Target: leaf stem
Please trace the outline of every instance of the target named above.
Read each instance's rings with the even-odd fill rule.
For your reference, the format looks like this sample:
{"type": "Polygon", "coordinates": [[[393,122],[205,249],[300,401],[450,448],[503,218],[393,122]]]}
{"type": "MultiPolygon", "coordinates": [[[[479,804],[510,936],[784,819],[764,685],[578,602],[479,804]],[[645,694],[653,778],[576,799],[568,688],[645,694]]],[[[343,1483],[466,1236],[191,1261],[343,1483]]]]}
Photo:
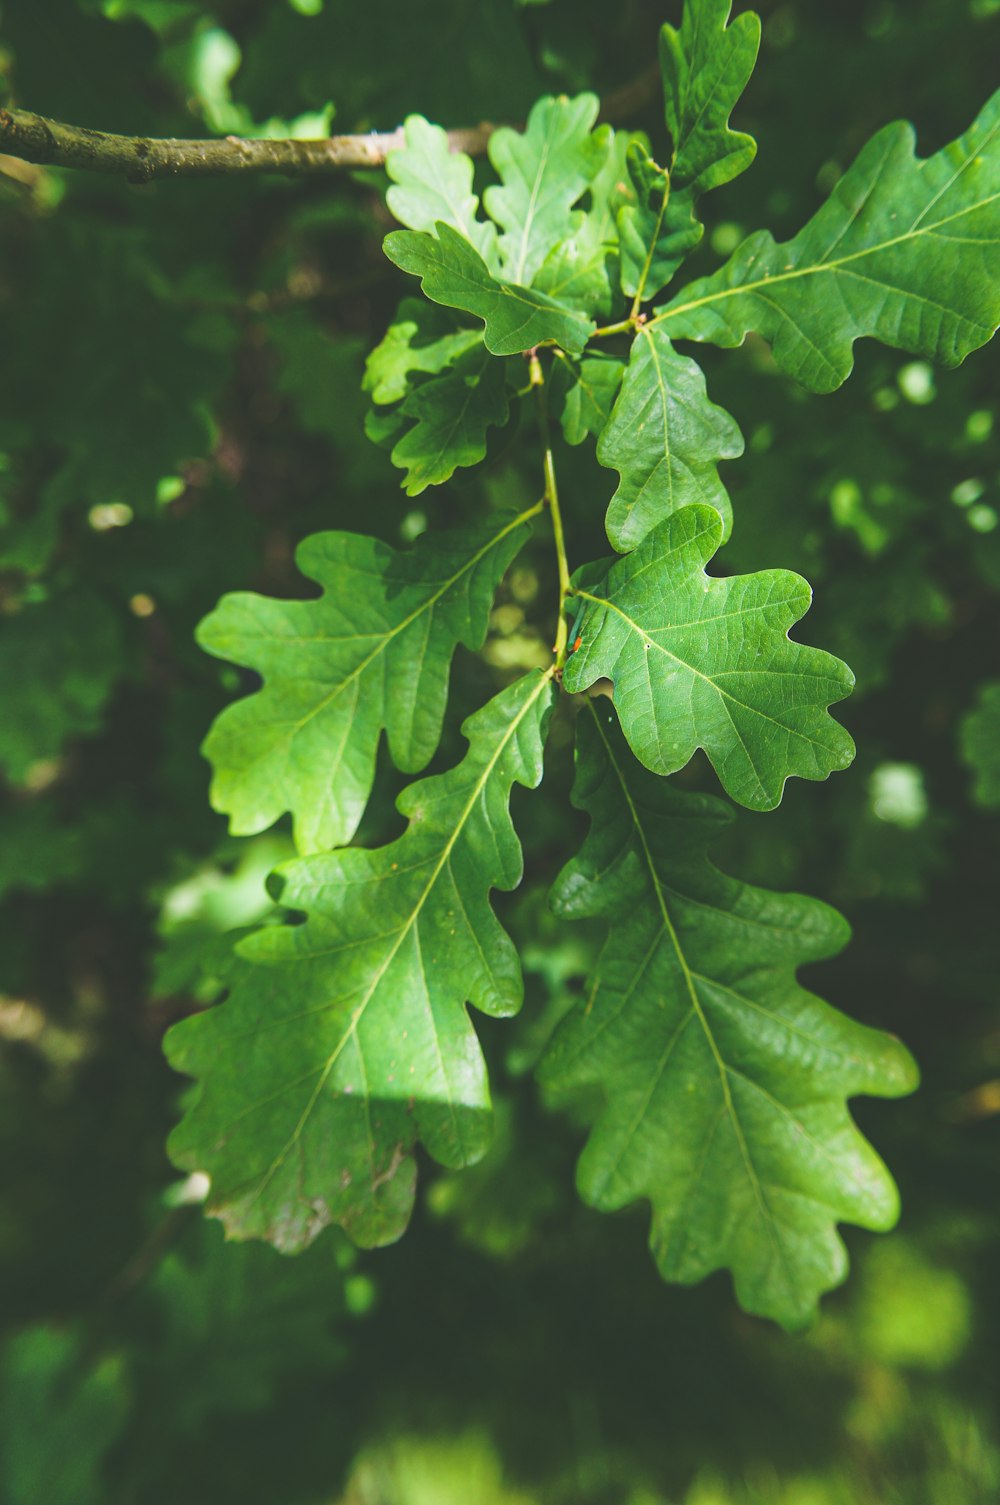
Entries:
{"type": "Polygon", "coordinates": [[[564,609],[567,596],[572,593],[551,440],[544,374],[537,352],[533,350],[530,355],[529,368],[529,380],[537,395],[539,430],[543,448],[544,497],[551,514],[558,569],[559,593],[557,628],[553,651],[556,657],[556,667],[561,666],[565,656],[568,638],[568,625],[564,609]]]}
{"type": "Polygon", "coordinates": [[[660,234],[663,224],[670,196],[671,180],[669,171],[664,168],[664,193],[641,274],[630,311],[630,321],[634,323],[638,317],[660,234]]]}
{"type": "Polygon", "coordinates": [[[631,332],[635,327],[636,321],[635,316],[631,315],[626,319],[611,325],[600,327],[594,330],[590,338],[605,338],[621,333],[631,332]]]}

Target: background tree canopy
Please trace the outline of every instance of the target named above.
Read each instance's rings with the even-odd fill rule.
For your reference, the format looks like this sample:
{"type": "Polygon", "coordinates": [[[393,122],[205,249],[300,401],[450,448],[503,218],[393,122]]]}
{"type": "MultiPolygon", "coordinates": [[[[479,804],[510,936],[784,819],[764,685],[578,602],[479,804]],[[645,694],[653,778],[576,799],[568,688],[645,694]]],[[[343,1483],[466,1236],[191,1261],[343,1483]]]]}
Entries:
{"type": "MultiPolygon", "coordinates": [[[[527,986],[516,1020],[475,1013],[496,1109],[492,1147],[472,1170],[447,1170],[420,1151],[417,1208],[402,1242],[359,1252],[338,1227],[292,1259],[202,1217],[206,1178],[168,1159],[166,1141],[195,1090],[163,1060],[169,1026],[241,997],[248,965],[232,938],[264,922],[257,950],[300,943],[271,922],[310,907],[298,866],[280,893],[266,877],[296,851],[389,846],[497,717],[536,714],[519,675],[550,664],[558,581],[545,537],[527,537],[539,491],[537,443],[477,337],[454,330],[426,292],[464,271],[469,243],[447,227],[428,251],[426,184],[402,161],[333,176],[179,178],[134,184],[0,156],[0,1498],[15,1505],[991,1505],[1000,1495],[997,894],[1000,891],[1000,430],[995,349],[975,352],[954,371],[865,340],[847,386],[800,332],[822,339],[822,307],[784,337],[750,292],[727,303],[726,321],[682,309],[645,334],[632,376],[684,361],[662,332],[734,345],[697,347],[713,406],[692,473],[713,507],[647,516],[637,427],[615,355],[584,359],[580,379],[551,377],[574,563],[626,553],[577,579],[592,612],[644,609],[631,577],[658,553],[733,529],[716,574],[801,571],[816,590],[803,640],[847,661],[857,678],[813,778],[859,750],[853,768],[829,781],[755,784],[728,749],[704,743],[728,793],[747,808],[726,824],[700,792],[719,789],[700,753],[661,798],[640,715],[616,689],[623,734],[637,755],[624,786],[655,812],[657,845],[646,881],[701,898],[765,888],[815,895],[847,916],[847,932],[818,905],[803,982],[864,1026],[900,1036],[920,1063],[922,1090],[903,1103],[862,1098],[854,1118],[892,1168],[905,1215],[892,1233],[847,1230],[852,1275],[800,1337],[742,1313],[724,1273],[691,1287],[664,1284],[646,1247],[649,1209],[584,1206],[574,1167],[595,1114],[583,1021],[602,927],[618,935],[620,969],[641,943],[629,926],[636,888],[595,896],[593,875],[622,848],[603,779],[631,754],[596,724],[582,733],[574,787],[572,729],[553,720],[545,799],[530,794],[541,751],[525,735],[504,771],[525,879],[506,826],[493,818],[495,912],[519,952],[527,986]],[[246,591],[293,602],[304,624],[339,604],[373,613],[398,655],[385,680],[368,686],[335,803],[263,750],[221,774],[246,720],[247,691],[280,698],[260,643],[247,647],[246,591]],[[413,558],[449,583],[412,711],[413,558]],[[444,444],[436,382],[475,393],[465,427],[444,444]],[[475,576],[465,583],[448,539],[481,518],[475,576]],[[381,542],[325,554],[311,533],[365,532],[381,542]],[[672,835],[673,801],[691,796],[704,831],[672,835]],[[370,583],[373,559],[400,559],[383,598],[370,583]]],[[[614,124],[666,150],[656,39],[674,0],[0,0],[0,104],[103,131],[145,136],[306,138],[393,130],[415,113],[449,130],[525,122],[539,96],[594,92],[614,124]]],[[[685,250],[692,277],[710,279],[749,233],[767,225],[783,253],[872,136],[891,120],[912,120],[922,158],[967,130],[996,83],[998,0],[763,0],[761,54],[735,120],[759,144],[751,170],[743,134],[716,160],[692,123],[657,256],[644,265],[656,164],[637,147],[625,170],[649,199],[630,206],[621,234],[622,288],[665,284],[685,250]]],[[[522,225],[515,181],[520,137],[494,136],[506,186],[485,190],[502,239],[476,221],[475,252],[515,281],[537,276],[532,318],[551,319],[550,292],[578,282],[601,301],[576,263],[548,266],[522,225]]],[[[626,673],[637,644],[605,633],[566,661],[565,686],[626,673]]],[[[519,346],[506,306],[486,301],[488,346],[519,346]]],[[[594,164],[571,144],[559,171],[593,182],[594,164]]],[[[554,337],[572,351],[585,314],[562,315],[554,337]]],[[[696,407],[705,397],[690,362],[672,368],[696,407]]],[[[409,150],[438,149],[426,124],[407,126],[409,150]]]]}

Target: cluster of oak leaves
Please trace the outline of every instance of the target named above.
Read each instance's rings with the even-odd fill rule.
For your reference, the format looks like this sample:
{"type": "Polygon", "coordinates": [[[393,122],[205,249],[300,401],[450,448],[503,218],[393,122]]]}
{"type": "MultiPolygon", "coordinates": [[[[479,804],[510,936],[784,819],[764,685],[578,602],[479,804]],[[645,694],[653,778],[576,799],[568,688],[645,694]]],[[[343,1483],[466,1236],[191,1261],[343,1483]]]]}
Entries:
{"type": "MultiPolygon", "coordinates": [[[[263,830],[290,811],[300,856],[278,871],[281,902],[305,922],[267,927],[239,942],[229,967],[227,1000],[170,1031],[169,1060],[198,1083],[170,1146],[177,1164],[210,1175],[210,1205],[233,1234],[300,1249],[331,1221],[368,1246],[398,1237],[413,1208],[416,1141],[446,1167],[477,1161],[491,1142],[490,1085],[467,1005],[502,1018],[522,1002],[521,964],[488,896],[519,884],[522,852],[508,810],[512,785],[538,786],[554,699],[610,680],[614,694],[579,702],[574,801],[590,818],[589,835],[557,879],[551,901],[561,916],[607,922],[607,939],[583,1002],[563,1021],[538,1070],[550,1102],[590,1089],[599,1106],[578,1168],[581,1196],[601,1210],[649,1199],[654,1257],[665,1278],[689,1282],[728,1267],[743,1307],[797,1328],[846,1269],[837,1221],[885,1229],[897,1216],[895,1185],[846,1109],[852,1094],[899,1095],[916,1085],[915,1064],[898,1040],[853,1022],[798,985],[795,969],[841,948],[847,923],[818,900],[760,890],[719,872],[706,853],[729,813],[719,799],[677,790],[665,779],[703,748],[730,798],[756,811],[774,808],[790,775],[819,780],[850,763],[854,745],[827,708],[851,692],[852,674],[839,659],[787,637],[809,606],[809,584],[783,569],[717,579],[705,573],[733,523],[717,464],[743,450],[735,421],[709,399],[700,367],[673,347],[679,338],[736,347],[751,331],[769,341],[778,367],[816,393],[833,390],[851,373],[853,341],[866,336],[952,367],[990,338],[1000,317],[1000,94],[955,143],[920,161],[907,124],[881,129],[793,241],[753,233],[716,273],[674,291],[674,274],[702,236],[697,199],[749,167],[755,143],[727,123],[756,60],[760,23],[749,13],[728,26],[729,0],[688,0],[680,29],[664,26],[660,45],[670,161],[659,166],[641,135],[599,126],[594,96],[539,100],[523,131],[495,131],[481,218],[470,159],[450,152],[445,132],[414,116],[390,162],[389,209],[406,228],[387,237],[386,255],[422,283],[368,361],[369,436],[389,449],[412,496],[485,458],[488,433],[540,393],[522,390],[529,350],[543,403],[570,445],[596,439],[598,460],[619,478],[605,520],[613,555],[562,578],[560,646],[549,669],[526,672],[466,721],[467,754],[452,770],[409,784],[398,804],[409,825],[399,840],[373,850],[349,846],[367,805],[381,734],[398,769],[419,774],[438,747],[455,646],[481,647],[496,588],[538,519],[552,513],[561,565],[563,532],[552,464],[545,466],[545,499],[517,514],[495,511],[397,552],[377,540],[335,531],[306,538],[296,561],[323,594],[300,602],[227,595],[199,629],[206,650],[260,674],[263,688],[226,708],[209,736],[214,802],[241,835],[263,830]]],[[[1000,732],[1000,699],[990,692],[969,734],[987,766],[1000,732]]]]}

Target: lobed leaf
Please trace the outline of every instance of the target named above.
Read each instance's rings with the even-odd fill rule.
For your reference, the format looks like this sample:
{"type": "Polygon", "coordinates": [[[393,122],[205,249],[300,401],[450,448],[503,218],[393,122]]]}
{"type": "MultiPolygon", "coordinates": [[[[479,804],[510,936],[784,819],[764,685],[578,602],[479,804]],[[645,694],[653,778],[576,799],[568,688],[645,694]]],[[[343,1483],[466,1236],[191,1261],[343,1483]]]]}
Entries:
{"type": "Polygon", "coordinates": [[[918,1070],[898,1040],[849,1019],[797,984],[796,967],[833,955],[845,944],[850,930],[839,914],[816,900],[754,888],[723,874],[709,862],[706,849],[732,817],[716,798],[678,792],[636,764],[610,716],[591,705],[580,716],[574,804],[592,817],[590,831],[578,856],[561,872],[552,895],[557,912],[571,919],[607,921],[609,933],[586,998],[562,1024],[540,1066],[541,1082],[555,1098],[595,1089],[602,1102],[577,1171],[580,1193],[589,1204],[609,1212],[646,1197],[652,1204],[651,1248],[663,1278],[689,1284],[727,1267],[743,1308],[798,1330],[814,1316],[819,1295],[845,1278],[848,1259],[835,1225],[844,1220],[872,1229],[890,1228],[899,1212],[896,1189],[882,1162],[851,1120],[845,1100],[858,1093],[894,1098],[915,1089],[918,1070]]]}
{"type": "Polygon", "coordinates": [[[690,190],[673,188],[668,170],[655,163],[641,143],[633,143],[628,152],[627,169],[634,191],[635,203],[621,208],[618,218],[622,290],[629,296],[637,296],[642,301],[654,298],[670,280],[687,255],[700,243],[704,228],[694,215],[694,197],[690,190]]]}
{"type": "Polygon", "coordinates": [[[572,447],[582,443],[588,434],[599,436],[607,423],[620,387],[625,369],[624,363],[616,358],[597,354],[583,358],[578,364],[563,360],[554,365],[552,376],[553,396],[556,403],[561,402],[560,420],[566,440],[572,447]]]}
{"type": "Polygon", "coordinates": [[[299,546],[295,559],[303,574],[323,588],[316,600],[282,601],[250,593],[228,594],[198,628],[198,641],[206,651],[256,671],[265,680],[262,689],[226,708],[214,723],[203,749],[213,765],[212,804],[230,817],[231,831],[242,836],[265,830],[287,810],[292,813],[298,849],[309,853],[344,843],[353,837],[371,790],[379,735],[385,729],[394,761],[406,772],[420,771],[436,750],[445,708],[451,658],[458,642],[474,650],[482,645],[496,585],[529,535],[531,513],[495,515],[460,531],[423,536],[412,550],[401,553],[374,539],[337,531],[313,535],[299,546]]]}
{"type": "Polygon", "coordinates": [[[704,228],[694,213],[697,195],[730,181],[750,165],[757,149],[752,136],[729,129],[728,119],[752,72],[761,36],[758,16],[746,12],[727,28],[731,0],[686,0],[680,30],[666,24],[661,29],[659,54],[664,91],[666,124],[674,145],[669,168],[655,163],[642,143],[636,141],[629,150],[627,166],[636,202],[619,213],[618,224],[621,252],[621,283],[624,292],[639,303],[655,297],[668,283],[684,259],[702,238],[704,228]]]}
{"type": "Polygon", "coordinates": [[[403,270],[420,277],[423,291],[432,301],[469,312],[485,322],[484,342],[494,355],[511,355],[527,350],[547,340],[575,353],[581,351],[595,328],[593,322],[575,309],[560,303],[537,290],[512,285],[495,279],[480,255],[469,242],[444,222],[437,222],[437,236],[413,231],[390,232],[383,244],[387,257],[403,270]]]}
{"type": "Polygon", "coordinates": [[[620,472],[620,483],[608,507],[607,528],[610,543],[621,552],[640,544],[652,528],[681,507],[697,501],[715,507],[723,521],[723,538],[728,537],[732,521],[731,503],[717,473],[717,460],[738,457],[743,451],[743,440],[734,419],[708,399],[703,372],[693,360],[677,354],[661,325],[644,326],[638,330],[615,406],[597,444],[599,463],[620,472]]]}
{"type": "Polygon", "coordinates": [[[749,167],[757,150],[752,136],[729,129],[729,117],[752,74],[760,42],[760,20],[753,12],[744,12],[727,27],[732,0],[685,0],[682,23],[678,31],[666,23],[660,33],[659,58],[664,87],[666,123],[674,145],[670,176],[677,187],[688,186],[695,195],[727,183],[749,167]]]}
{"type": "Polygon", "coordinates": [[[474,466],[486,456],[488,427],[505,425],[509,412],[503,367],[485,348],[477,332],[475,346],[455,361],[451,369],[414,389],[401,407],[401,417],[416,420],[390,451],[392,462],[407,472],[403,485],[408,495],[417,496],[429,486],[447,481],[457,468],[474,466]]]}
{"type": "Polygon", "coordinates": [[[703,747],[731,798],[758,811],[775,808],[790,775],[820,780],[851,762],[854,748],[850,736],[825,709],[851,692],[854,678],[847,666],[827,653],[788,640],[787,631],[807,611],[812,595],[806,580],[788,571],[772,570],[726,579],[708,578],[703,569],[722,541],[722,522],[716,510],[700,505],[685,507],[652,530],[634,552],[615,562],[590,565],[572,578],[583,611],[580,648],[567,660],[563,677],[566,690],[581,692],[603,677],[613,681],[615,705],[627,740],[640,761],[655,773],[668,774],[685,766],[697,748],[703,747]]]}
{"type": "Polygon", "coordinates": [[[172,1066],[199,1079],[197,1094],[169,1144],[178,1165],[211,1175],[210,1210],[223,1219],[231,1238],[262,1237],[289,1251],[304,1247],[328,1222],[340,1223],[364,1246],[391,1242],[404,1231],[414,1196],[413,1146],[419,1139],[441,1164],[454,1168],[476,1162],[490,1145],[491,1111],[485,1064],[465,1003],[500,1018],[518,1011],[523,989],[517,952],[489,906],[490,889],[513,889],[521,878],[522,856],[507,807],[514,782],[534,788],[541,779],[543,740],[553,696],[551,674],[529,673],[467,720],[468,753],[456,768],[410,786],[397,802],[410,824],[401,838],[375,851],[355,849],[300,859],[279,870],[282,903],[307,914],[304,924],[266,928],[239,944],[243,962],[228,1001],[171,1029],[165,1044],[172,1066]]]}
{"type": "Polygon", "coordinates": [[[367,357],[362,387],[379,406],[402,401],[413,388],[412,375],[436,375],[448,368],[459,357],[482,343],[481,331],[455,328],[436,306],[422,299],[407,298],[401,303],[394,320],[382,340],[367,357]]]}
{"type": "Polygon", "coordinates": [[[472,244],[490,268],[495,270],[497,262],[497,232],[494,224],[476,219],[479,199],[472,191],[474,164],[467,154],[451,151],[446,131],[418,115],[410,115],[404,123],[404,146],[388,154],[385,169],[394,184],[387,190],[386,202],[394,217],[413,230],[433,233],[436,222],[447,223],[472,244]]]}
{"type": "Polygon", "coordinates": [[[1000,279],[997,275],[1000,236],[1000,90],[965,134],[927,160],[914,158],[914,129],[902,121],[886,127],[870,140],[827,201],[792,241],[778,246],[767,231],[752,234],[717,273],[690,284],[658,317],[673,339],[685,337],[731,347],[755,331],[771,341],[776,364],[812,390],[823,393],[839,386],[853,369],[853,341],[866,336],[953,367],[991,338],[1000,320],[1000,279]]]}
{"type": "Polygon", "coordinates": [[[572,227],[561,241],[552,249],[533,279],[533,287],[589,315],[607,317],[612,313],[615,301],[612,272],[618,248],[617,218],[621,208],[635,199],[626,166],[627,150],[634,137],[630,132],[609,133],[607,156],[589,186],[590,207],[586,212],[578,210],[571,215],[572,227]]]}
{"type": "Polygon", "coordinates": [[[578,222],[572,207],[590,185],[608,157],[611,133],[609,126],[591,131],[598,114],[598,99],[587,92],[574,99],[543,97],[533,106],[524,133],[505,127],[492,132],[488,148],[490,160],[502,182],[485,190],[484,205],[503,231],[499,240],[500,269],[506,281],[529,287],[548,256],[560,243],[571,237],[578,222]]]}

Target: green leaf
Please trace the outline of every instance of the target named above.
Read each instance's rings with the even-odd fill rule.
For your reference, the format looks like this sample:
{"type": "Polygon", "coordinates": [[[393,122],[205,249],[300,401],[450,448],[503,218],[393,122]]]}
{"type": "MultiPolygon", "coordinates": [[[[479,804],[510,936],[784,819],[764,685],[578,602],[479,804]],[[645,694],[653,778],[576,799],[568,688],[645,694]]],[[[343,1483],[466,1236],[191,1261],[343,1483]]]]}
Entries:
{"type": "Polygon", "coordinates": [[[198,641],[207,652],[254,670],[265,680],[262,690],[227,707],[215,721],[203,748],[214,767],[213,807],[229,815],[232,832],[245,835],[264,830],[288,810],[293,814],[296,843],[301,851],[323,850],[351,839],[371,791],[378,738],[385,728],[394,762],[406,772],[419,772],[436,750],[445,708],[451,657],[458,642],[476,650],[483,642],[495,588],[530,532],[528,513],[496,515],[460,531],[423,536],[412,550],[401,553],[374,539],[337,531],[314,535],[299,545],[295,559],[303,574],[324,588],[317,600],[282,601],[250,593],[228,594],[198,628],[198,641]]]}
{"type": "Polygon", "coordinates": [[[153,1352],[146,1345],[141,1354],[157,1400],[170,1409],[172,1435],[190,1438],[223,1414],[261,1412],[296,1374],[334,1371],[344,1363],[344,1279],[336,1256],[352,1253],[340,1240],[322,1244],[291,1261],[264,1245],[227,1243],[219,1225],[202,1220],[192,1228],[178,1250],[169,1250],[144,1283],[143,1299],[157,1311],[159,1339],[153,1352]]]}
{"type": "Polygon", "coordinates": [[[608,243],[597,239],[591,222],[581,216],[579,226],[553,249],[533,279],[535,289],[567,306],[574,308],[588,316],[609,315],[613,304],[613,296],[608,270],[608,259],[613,247],[608,243]]]}
{"type": "Polygon", "coordinates": [[[490,268],[496,265],[496,226],[476,218],[479,199],[472,191],[474,166],[467,154],[450,151],[447,132],[418,115],[410,115],[404,125],[405,146],[390,153],[386,159],[386,170],[394,185],[387,190],[386,200],[391,213],[402,223],[417,231],[433,232],[437,221],[448,224],[472,244],[490,268]]]}
{"type": "Polygon", "coordinates": [[[552,370],[555,402],[562,402],[560,417],[566,442],[573,446],[581,444],[588,434],[596,436],[600,434],[608,420],[625,371],[624,363],[619,359],[602,355],[587,356],[578,363],[559,361],[552,370]]]}
{"type": "Polygon", "coordinates": [[[124,666],[121,634],[117,617],[103,599],[85,590],[74,590],[45,601],[23,605],[17,613],[4,618],[0,630],[0,765],[13,782],[24,781],[34,764],[56,757],[69,737],[94,732],[100,727],[103,709],[124,666]]]}
{"type": "Polygon", "coordinates": [[[963,759],[974,775],[973,797],[979,805],[989,808],[1000,808],[1000,681],[983,686],[980,690],[975,707],[963,718],[960,728],[960,746],[963,759]]]}
{"type": "Polygon", "coordinates": [[[640,301],[654,298],[670,280],[684,259],[700,242],[704,228],[694,215],[694,199],[690,190],[672,188],[667,170],[655,163],[641,143],[633,143],[628,152],[627,170],[635,191],[636,203],[622,207],[618,218],[622,290],[629,296],[639,295],[640,301]]]}
{"type": "Polygon", "coordinates": [[[394,464],[408,471],[403,487],[409,496],[417,496],[429,486],[446,482],[457,468],[474,466],[486,456],[486,429],[505,424],[509,413],[504,368],[483,346],[479,332],[475,334],[475,347],[455,361],[452,369],[414,389],[401,408],[402,417],[416,421],[395,444],[390,455],[394,464]]]}
{"type": "Polygon", "coordinates": [[[484,344],[494,355],[510,355],[525,351],[544,341],[554,341],[573,354],[582,350],[594,329],[593,323],[583,315],[537,291],[497,281],[469,242],[443,222],[438,222],[437,236],[411,231],[391,232],[384,242],[385,253],[400,269],[420,277],[423,291],[432,301],[469,312],[485,321],[484,344]]]}
{"type": "Polygon", "coordinates": [[[866,336],[953,367],[991,338],[1000,319],[1000,281],[996,273],[1000,225],[1000,90],[965,134],[929,159],[915,160],[913,127],[900,121],[881,130],[865,147],[821,209],[792,241],[780,246],[763,230],[747,238],[720,271],[687,287],[659,316],[670,334],[735,347],[753,330],[771,341],[776,364],[813,391],[824,392],[838,387],[853,369],[853,341],[866,336]]]}
{"type": "Polygon", "coordinates": [[[757,147],[751,136],[729,129],[728,119],[752,74],[760,42],[760,20],[753,12],[744,12],[727,28],[732,0],[686,0],[680,30],[666,24],[661,29],[659,55],[664,87],[666,124],[673,142],[672,178],[676,187],[689,186],[695,195],[730,182],[752,163],[757,147]]]}
{"type": "Polygon", "coordinates": [[[411,374],[439,374],[454,363],[460,356],[482,343],[482,333],[478,330],[456,329],[435,306],[422,299],[407,298],[402,302],[393,321],[382,340],[367,357],[362,387],[369,392],[374,403],[384,405],[402,401],[412,389],[411,374]]]}
{"type": "Polygon", "coordinates": [[[12,1505],[102,1505],[109,1500],[108,1458],[126,1425],[129,1408],[129,1390],[123,1364],[117,1356],[84,1363],[85,1341],[70,1332],[38,1326],[24,1329],[9,1340],[0,1356],[0,1496],[12,1505]]]}
{"type": "Polygon", "coordinates": [[[490,160],[502,181],[486,189],[483,203],[502,229],[499,244],[501,272],[508,281],[527,287],[533,283],[534,277],[556,245],[571,236],[577,223],[572,208],[598,173],[608,154],[611,132],[606,126],[592,133],[599,107],[596,95],[585,93],[574,99],[543,97],[533,106],[524,133],[505,127],[492,133],[488,149],[490,160]]]}
{"type": "Polygon", "coordinates": [[[606,158],[589,186],[590,208],[585,212],[577,210],[572,215],[572,228],[548,255],[532,281],[535,288],[592,316],[608,317],[612,313],[615,299],[610,268],[618,246],[617,216],[621,208],[634,200],[635,194],[628,175],[626,157],[630,143],[641,138],[629,132],[610,134],[606,158]]]}
{"type": "Polygon", "coordinates": [[[584,641],[565,666],[564,687],[578,693],[605,676],[614,682],[614,702],[625,734],[638,759],[654,772],[668,775],[684,766],[698,747],[703,747],[731,798],[758,811],[776,807],[788,776],[822,779],[851,762],[854,745],[848,733],[827,714],[826,707],[849,694],[854,678],[847,666],[824,652],[788,640],[787,631],[807,611],[812,595],[806,580],[788,571],[772,570],[725,579],[707,578],[703,568],[721,543],[722,521],[714,508],[695,506],[683,508],[650,532],[641,546],[618,562],[590,565],[573,577],[576,594],[585,612],[579,632],[584,641]]]}
{"type": "Polygon", "coordinates": [[[703,372],[694,361],[675,352],[661,325],[645,326],[638,330],[617,401],[598,443],[597,456],[600,463],[619,472],[621,479],[607,511],[607,532],[613,547],[624,552],[638,545],[651,529],[682,506],[698,502],[714,507],[723,519],[723,539],[730,533],[732,518],[730,500],[718,476],[717,461],[740,456],[744,442],[734,419],[708,399],[703,372]]]}
{"type": "Polygon", "coordinates": [[[607,921],[608,936],[585,1000],[559,1029],[540,1068],[542,1084],[555,1096],[595,1090],[602,1104],[579,1165],[578,1186],[587,1203],[609,1212],[646,1197],[652,1204],[651,1247],[663,1278],[688,1284],[728,1267],[743,1308],[797,1330],[814,1317],[818,1296],[846,1275],[847,1255],[835,1227],[840,1220],[879,1230],[893,1226],[898,1210],[896,1189],[885,1167],[850,1119],[845,1100],[858,1093],[894,1098],[915,1089],[918,1071],[898,1040],[850,1020],[797,984],[796,967],[833,955],[847,942],[849,927],[835,911],[814,899],[755,888],[724,875],[708,861],[707,848],[732,817],[715,798],[678,792],[637,765],[608,714],[592,704],[580,717],[574,804],[589,813],[592,825],[581,852],[561,873],[552,895],[556,911],[570,919],[607,921]]]}
{"type": "Polygon", "coordinates": [[[543,739],[553,695],[551,674],[531,673],[509,687],[465,723],[470,749],[458,767],[405,789],[397,806],[411,821],[403,837],[375,851],[355,849],[297,860],[279,871],[282,903],[307,913],[305,924],[267,928],[240,943],[242,972],[225,1004],[174,1026],[166,1040],[172,1066],[199,1079],[201,1087],[169,1146],[178,1165],[211,1175],[209,1209],[224,1220],[231,1238],[266,1237],[286,1251],[302,1248],[329,1222],[341,1223],[362,1245],[386,1244],[402,1234],[412,1208],[415,1176],[412,1148],[419,1139],[436,1160],[452,1168],[476,1162],[490,1146],[491,1114],[485,1064],[465,1003],[498,1018],[517,1012],[523,996],[517,952],[491,910],[490,889],[513,889],[521,878],[522,858],[507,806],[514,782],[535,788],[541,778],[543,739]]]}

